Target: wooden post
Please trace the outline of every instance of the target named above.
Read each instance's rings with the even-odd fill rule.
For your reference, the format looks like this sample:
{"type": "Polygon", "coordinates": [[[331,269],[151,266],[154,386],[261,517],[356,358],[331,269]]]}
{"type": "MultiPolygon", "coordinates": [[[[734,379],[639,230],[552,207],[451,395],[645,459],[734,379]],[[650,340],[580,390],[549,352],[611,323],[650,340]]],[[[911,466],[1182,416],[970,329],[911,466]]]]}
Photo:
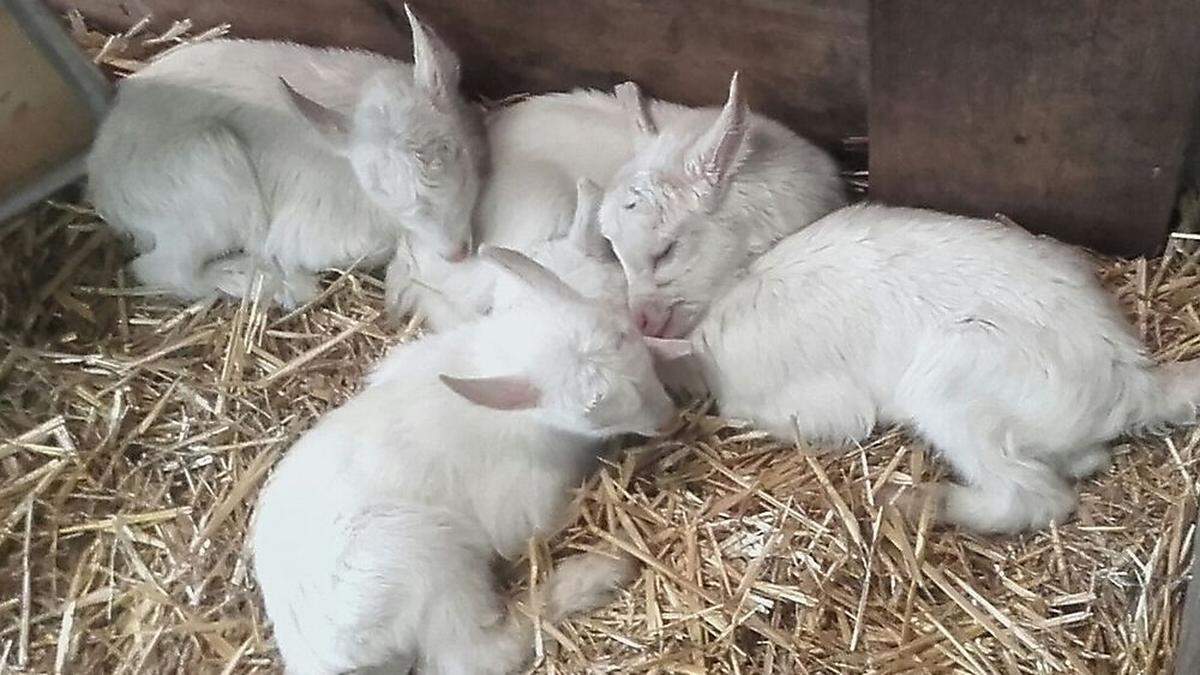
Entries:
{"type": "Polygon", "coordinates": [[[1191,576],[1187,589],[1185,600],[1182,610],[1174,671],[1176,675],[1195,675],[1200,672],[1200,532],[1193,530],[1191,576]]]}

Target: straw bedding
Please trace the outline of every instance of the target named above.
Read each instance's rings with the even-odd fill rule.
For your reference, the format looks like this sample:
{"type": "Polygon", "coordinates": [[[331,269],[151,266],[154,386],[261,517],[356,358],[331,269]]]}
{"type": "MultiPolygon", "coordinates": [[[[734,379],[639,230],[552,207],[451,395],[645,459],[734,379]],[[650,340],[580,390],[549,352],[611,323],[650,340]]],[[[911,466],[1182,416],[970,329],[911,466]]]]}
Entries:
{"type": "MultiPolygon", "coordinates": [[[[564,533],[509,565],[514,589],[540,577],[555,556],[575,550],[620,548],[645,563],[638,580],[610,608],[560,626],[542,626],[536,670],[544,673],[991,672],[1153,673],[1170,667],[1193,538],[1200,434],[1187,429],[1167,438],[1133,439],[1120,444],[1113,468],[1083,485],[1079,516],[1067,524],[1020,537],[986,537],[905,522],[877,500],[881,487],[944,476],[944,469],[925,447],[896,429],[846,453],[778,443],[713,416],[702,402],[686,411],[673,438],[620,453],[579,493],[578,514],[564,533]]],[[[0,229],[0,528],[0,663],[39,672],[247,672],[279,669],[243,546],[252,503],[274,462],[320,414],[354,393],[365,370],[392,344],[418,337],[417,326],[389,326],[381,316],[381,284],[358,271],[331,271],[320,299],[295,313],[265,312],[252,300],[184,305],[136,289],[122,271],[123,250],[85,206],[50,203],[0,229]]],[[[1160,360],[1200,357],[1200,250],[1178,238],[1165,260],[1097,261],[1097,269],[1160,360]]],[[[75,34],[105,65],[132,70],[147,53],[175,44],[186,25],[162,39],[100,37],[77,22],[75,34]]]]}

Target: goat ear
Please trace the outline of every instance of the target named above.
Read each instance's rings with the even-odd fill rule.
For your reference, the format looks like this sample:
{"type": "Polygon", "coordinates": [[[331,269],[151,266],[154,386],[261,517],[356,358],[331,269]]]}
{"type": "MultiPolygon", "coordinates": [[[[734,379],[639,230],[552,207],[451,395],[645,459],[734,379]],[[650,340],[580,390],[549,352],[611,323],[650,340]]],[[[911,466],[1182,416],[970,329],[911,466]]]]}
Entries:
{"type": "Polygon", "coordinates": [[[650,139],[658,134],[658,130],[649,112],[648,104],[637,84],[631,81],[627,81],[618,85],[614,89],[614,94],[618,102],[631,122],[635,135],[635,146],[640,147],[650,139]]]}
{"type": "Polygon", "coordinates": [[[679,339],[667,339],[648,336],[644,336],[643,339],[653,357],[657,360],[664,362],[669,362],[691,356],[694,352],[692,345],[689,340],[679,339]]]}
{"type": "Polygon", "coordinates": [[[523,254],[507,248],[485,245],[479,250],[479,255],[526,285],[530,290],[549,298],[574,302],[583,302],[582,296],[551,271],[523,254]]]}
{"type": "Polygon", "coordinates": [[[419,20],[406,2],[404,6],[412,33],[414,68],[414,81],[438,103],[445,104],[453,102],[457,94],[461,73],[461,65],[458,58],[432,29],[419,20]]]}
{"type": "Polygon", "coordinates": [[[695,144],[685,165],[685,169],[689,176],[697,185],[696,192],[704,197],[711,207],[715,206],[716,201],[728,186],[738,167],[741,151],[749,130],[749,111],[740,94],[739,75],[736,71],[731,79],[727,101],[716,121],[695,144]]]}
{"type": "Polygon", "coordinates": [[[567,236],[572,245],[587,255],[595,257],[606,257],[610,255],[611,249],[607,241],[599,231],[598,212],[603,193],[600,186],[585,177],[578,180],[576,186],[576,208],[567,236]]]}
{"type": "Polygon", "coordinates": [[[442,374],[438,377],[444,385],[463,398],[478,405],[492,409],[506,411],[530,409],[538,406],[541,399],[541,391],[526,378],[521,376],[503,376],[476,378],[458,378],[442,374]]]}
{"type": "Polygon", "coordinates": [[[286,79],[280,77],[279,80],[283,89],[293,106],[335,149],[342,150],[348,146],[351,123],[350,117],[345,114],[320,104],[297,91],[286,79]]]}

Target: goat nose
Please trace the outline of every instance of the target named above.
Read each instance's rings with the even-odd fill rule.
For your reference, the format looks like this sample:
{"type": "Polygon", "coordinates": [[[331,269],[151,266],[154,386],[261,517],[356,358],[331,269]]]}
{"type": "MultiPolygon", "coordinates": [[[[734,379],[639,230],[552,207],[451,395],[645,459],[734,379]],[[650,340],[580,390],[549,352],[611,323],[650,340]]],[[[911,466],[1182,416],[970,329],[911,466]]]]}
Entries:
{"type": "Polygon", "coordinates": [[[670,313],[664,310],[654,303],[646,303],[639,306],[634,312],[636,324],[640,333],[645,336],[656,337],[661,337],[669,320],[670,313]]]}
{"type": "Polygon", "coordinates": [[[646,334],[646,329],[649,323],[648,315],[643,310],[639,310],[636,314],[636,322],[639,332],[644,335],[646,334]]]}
{"type": "Polygon", "coordinates": [[[452,249],[449,253],[443,257],[450,262],[461,262],[467,258],[470,252],[470,246],[468,242],[463,242],[452,249]]]}

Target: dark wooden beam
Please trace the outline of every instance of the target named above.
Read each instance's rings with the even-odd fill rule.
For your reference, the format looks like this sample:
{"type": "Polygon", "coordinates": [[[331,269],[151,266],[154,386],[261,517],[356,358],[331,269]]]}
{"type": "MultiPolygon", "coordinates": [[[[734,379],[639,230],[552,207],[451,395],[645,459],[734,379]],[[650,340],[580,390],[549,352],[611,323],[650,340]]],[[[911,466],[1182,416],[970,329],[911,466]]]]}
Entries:
{"type": "Polygon", "coordinates": [[[1031,229],[1114,254],[1152,254],[1162,250],[1176,198],[1184,152],[1200,101],[1200,0],[1011,0],[1007,2],[946,2],[942,0],[873,0],[871,6],[871,197],[883,200],[986,216],[1001,211],[1031,229]]]}
{"type": "Polygon", "coordinates": [[[1193,531],[1191,552],[1190,577],[1183,606],[1176,653],[1174,671],[1175,675],[1194,675],[1200,672],[1200,532],[1193,531]]]}
{"type": "MultiPolygon", "coordinates": [[[[867,51],[867,0],[744,0],[736,2],[698,2],[691,0],[414,0],[414,9],[437,29],[463,58],[467,90],[494,98],[520,92],[542,92],[582,86],[609,87],[625,79],[636,79],[653,95],[690,104],[717,104],[723,100],[731,71],[741,69],[751,106],[834,148],[841,137],[866,133],[867,51]]],[[[399,0],[48,0],[59,11],[77,6],[86,16],[111,29],[123,29],[150,11],[160,26],[172,19],[191,18],[199,27],[231,22],[236,36],[289,39],[309,44],[363,47],[408,59],[411,39],[399,0]]]]}

